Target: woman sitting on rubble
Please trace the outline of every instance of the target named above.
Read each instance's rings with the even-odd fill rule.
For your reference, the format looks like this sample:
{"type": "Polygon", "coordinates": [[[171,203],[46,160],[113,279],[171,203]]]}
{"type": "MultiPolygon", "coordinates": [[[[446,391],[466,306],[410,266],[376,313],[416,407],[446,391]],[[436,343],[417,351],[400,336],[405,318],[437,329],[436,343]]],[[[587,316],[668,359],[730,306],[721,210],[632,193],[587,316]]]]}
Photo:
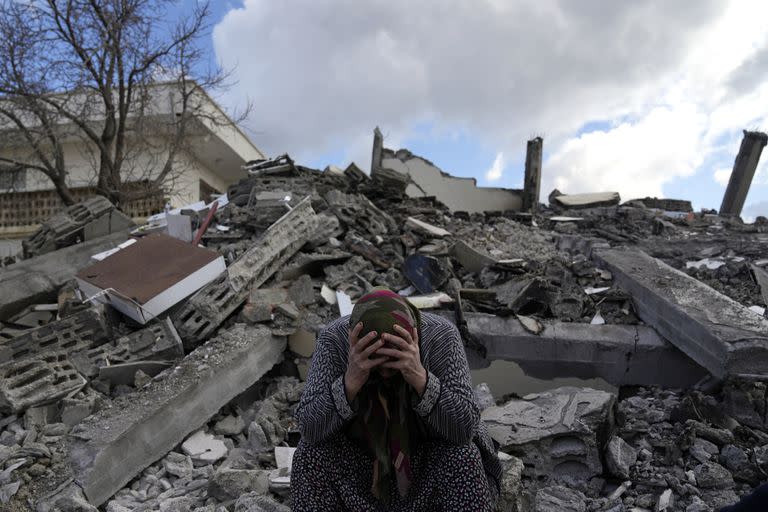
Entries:
{"type": "Polygon", "coordinates": [[[491,511],[499,494],[501,467],[492,442],[482,422],[472,389],[469,369],[460,336],[455,326],[441,317],[429,314],[423,316],[405,299],[387,289],[375,289],[357,302],[350,317],[343,317],[330,324],[319,337],[303,395],[295,413],[303,436],[293,459],[292,492],[294,509],[300,511],[362,511],[395,510],[422,511],[491,511]]]}

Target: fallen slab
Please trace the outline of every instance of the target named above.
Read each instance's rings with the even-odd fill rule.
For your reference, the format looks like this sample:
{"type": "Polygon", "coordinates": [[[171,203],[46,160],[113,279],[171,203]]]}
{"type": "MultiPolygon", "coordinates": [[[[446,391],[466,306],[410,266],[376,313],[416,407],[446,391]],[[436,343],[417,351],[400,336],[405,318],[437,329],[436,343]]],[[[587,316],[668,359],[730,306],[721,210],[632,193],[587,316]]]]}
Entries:
{"type": "Polygon", "coordinates": [[[604,206],[614,206],[619,204],[620,200],[619,192],[584,193],[580,194],[563,194],[556,189],[549,195],[549,200],[550,204],[566,208],[590,208],[604,206]]]}
{"type": "Polygon", "coordinates": [[[594,252],[594,257],[603,267],[612,272],[615,280],[621,287],[632,295],[636,311],[642,320],[653,327],[670,342],[718,378],[723,378],[729,375],[768,375],[768,320],[699,281],[640,251],[636,250],[603,250],[594,252]]]}
{"type": "Polygon", "coordinates": [[[616,397],[610,393],[589,388],[562,387],[548,392],[527,395],[521,399],[514,399],[502,406],[489,407],[482,412],[481,417],[485,423],[491,436],[500,446],[500,450],[520,458],[525,464],[525,471],[534,477],[544,477],[586,480],[603,472],[599,451],[607,441],[613,426],[613,407],[616,397]]]}
{"type": "Polygon", "coordinates": [[[188,356],[164,378],[155,380],[135,393],[118,398],[107,408],[88,418],[70,433],[70,460],[76,482],[82,487],[90,503],[98,507],[145,468],[164,456],[191,433],[197,430],[223,406],[253,384],[279,361],[286,346],[286,338],[274,336],[269,329],[238,324],[202,345],[188,356]]]}
{"type": "Polygon", "coordinates": [[[495,315],[476,313],[465,313],[464,317],[471,335],[487,349],[485,360],[507,360],[517,362],[528,376],[544,379],[563,377],[592,378],[599,377],[614,385],[655,385],[667,388],[681,388],[691,386],[707,375],[707,371],[671,344],[662,338],[650,327],[639,325],[594,325],[579,323],[553,322],[541,322],[545,329],[539,334],[533,334],[515,317],[502,318],[495,315]]]}
{"type": "Polygon", "coordinates": [[[78,271],[92,263],[91,259],[92,255],[115,247],[129,236],[127,231],[105,236],[89,242],[85,242],[34,258],[0,269],[0,319],[5,319],[22,310],[30,304],[55,302],[58,289],[74,276],[78,271]]]}

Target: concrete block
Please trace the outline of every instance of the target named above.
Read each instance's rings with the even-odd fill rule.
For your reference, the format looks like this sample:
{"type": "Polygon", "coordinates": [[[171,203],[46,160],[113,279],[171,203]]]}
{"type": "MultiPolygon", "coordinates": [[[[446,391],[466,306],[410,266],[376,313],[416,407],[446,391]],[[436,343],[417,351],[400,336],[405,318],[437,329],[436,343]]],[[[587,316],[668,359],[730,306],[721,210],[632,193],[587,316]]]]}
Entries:
{"type": "Polygon", "coordinates": [[[70,358],[80,373],[90,378],[97,377],[100,369],[104,367],[145,360],[160,361],[171,361],[180,359],[184,356],[182,342],[170,319],[166,319],[156,322],[143,329],[117,339],[112,343],[108,343],[92,348],[70,350],[70,358]]]}
{"type": "Polygon", "coordinates": [[[632,295],[636,311],[642,320],[653,327],[670,342],[718,378],[723,378],[729,375],[768,375],[768,320],[751,311],[746,307],[693,278],[638,250],[607,250],[595,252],[594,257],[603,267],[612,272],[615,280],[621,287],[632,295]]]}
{"type": "Polygon", "coordinates": [[[492,438],[500,444],[500,450],[520,458],[534,477],[545,476],[586,480],[603,472],[600,456],[600,449],[606,442],[613,425],[613,406],[616,398],[613,394],[588,388],[563,387],[548,392],[528,395],[520,399],[514,399],[502,406],[491,407],[482,412],[482,417],[492,438]]]}
{"type": "Polygon", "coordinates": [[[266,328],[249,327],[239,324],[210,340],[190,354],[171,372],[163,379],[155,380],[135,393],[118,398],[111,405],[88,418],[70,433],[70,459],[76,481],[83,489],[90,502],[98,507],[140,472],[170,451],[191,433],[200,428],[223,406],[252,385],[279,361],[286,346],[286,339],[276,337],[266,328]]]}
{"type": "Polygon", "coordinates": [[[127,231],[113,234],[76,245],[11,265],[0,270],[0,319],[8,318],[31,304],[55,302],[58,289],[82,269],[92,264],[91,255],[113,248],[127,239],[129,235],[127,231]]]}
{"type": "Polygon", "coordinates": [[[110,338],[103,315],[98,309],[92,308],[32,330],[26,332],[20,336],[0,343],[0,363],[24,360],[51,351],[62,350],[70,353],[98,348],[108,342],[110,338]]]}
{"type": "Polygon", "coordinates": [[[69,360],[65,351],[52,351],[18,361],[13,361],[0,365],[0,412],[19,412],[28,408],[54,402],[81,389],[87,382],[85,378],[79,374],[69,360]]]}
{"type": "Polygon", "coordinates": [[[601,378],[615,385],[656,385],[669,388],[679,388],[691,386],[708,374],[705,370],[647,326],[613,325],[592,325],[580,323],[542,322],[544,329],[538,336],[528,331],[522,323],[513,317],[504,318],[493,315],[466,312],[465,317],[470,334],[487,349],[486,360],[502,359],[517,362],[528,375],[543,379],[558,377],[601,378]]]}
{"type": "Polygon", "coordinates": [[[316,216],[311,204],[311,199],[307,197],[269,228],[260,240],[229,266],[228,271],[230,282],[234,290],[238,291],[252,287],[259,287],[281,267],[311,238],[315,225],[316,216]]]}
{"type": "Polygon", "coordinates": [[[212,435],[208,434],[201,430],[193,434],[182,443],[181,447],[183,452],[193,459],[193,461],[207,464],[211,464],[225,457],[228,453],[228,449],[222,440],[217,439],[212,435]]]}
{"type": "Polygon", "coordinates": [[[231,285],[228,273],[224,273],[214,281],[195,294],[178,310],[171,315],[172,320],[183,340],[185,350],[190,350],[209,337],[246,299],[248,295],[248,290],[235,291],[231,285]]]}

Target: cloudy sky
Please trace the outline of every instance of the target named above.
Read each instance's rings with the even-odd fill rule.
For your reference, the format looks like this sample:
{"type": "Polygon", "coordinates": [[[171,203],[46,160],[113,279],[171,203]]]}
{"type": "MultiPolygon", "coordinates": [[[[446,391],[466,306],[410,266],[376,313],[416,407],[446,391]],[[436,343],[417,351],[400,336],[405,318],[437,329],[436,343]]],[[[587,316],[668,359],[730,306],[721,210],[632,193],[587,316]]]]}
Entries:
{"type": "MultiPolygon", "coordinates": [[[[539,135],[544,138],[542,200],[556,187],[565,193],[617,190],[624,199],[649,195],[691,199],[696,207],[718,208],[744,129],[768,130],[768,3],[764,0],[626,0],[534,0],[215,0],[215,22],[210,41],[213,56],[226,67],[233,68],[236,84],[219,98],[229,108],[251,100],[255,109],[246,125],[256,144],[272,155],[288,151],[301,162],[317,167],[354,162],[368,169],[373,127],[381,126],[387,148],[407,147],[455,175],[476,177],[480,185],[521,187],[526,139],[539,135]]],[[[749,193],[745,217],[768,212],[768,150],[749,193]]]]}

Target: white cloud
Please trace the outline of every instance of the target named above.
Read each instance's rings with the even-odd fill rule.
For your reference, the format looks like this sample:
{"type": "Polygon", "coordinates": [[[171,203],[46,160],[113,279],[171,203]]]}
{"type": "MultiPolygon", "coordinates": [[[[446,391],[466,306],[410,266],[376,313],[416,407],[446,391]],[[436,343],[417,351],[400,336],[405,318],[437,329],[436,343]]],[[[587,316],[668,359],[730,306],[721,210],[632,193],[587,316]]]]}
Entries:
{"type": "MultiPolygon", "coordinates": [[[[245,0],[243,7],[229,12],[213,31],[216,54],[225,66],[235,66],[238,82],[223,99],[232,106],[251,98],[255,108],[249,124],[257,144],[273,155],[287,150],[300,160],[339,149],[367,170],[372,128],[378,124],[389,136],[385,145],[393,148],[419,125],[434,125],[443,130],[458,128],[515,161],[525,153],[525,141],[533,132],[545,134],[544,197],[554,185],[566,192],[618,189],[625,197],[662,194],[663,186],[673,179],[691,175],[716,148],[723,134],[755,127],[768,128],[768,85],[760,86],[768,32],[768,2],[757,0],[747,5],[737,0],[704,0],[696,2],[572,2],[568,0],[466,0],[457,2],[393,0],[297,0],[293,2],[245,0]],[[590,120],[607,120],[609,129],[576,136],[577,130],[590,120]]],[[[493,164],[485,178],[497,179],[493,164]]]]}
{"type": "Polygon", "coordinates": [[[492,165],[485,173],[485,178],[489,181],[498,181],[502,176],[505,166],[503,152],[499,152],[496,156],[492,165]]]}
{"type": "Polygon", "coordinates": [[[691,175],[701,162],[701,156],[697,154],[703,132],[703,118],[692,105],[681,105],[678,109],[656,108],[637,121],[623,123],[606,131],[594,131],[568,140],[544,162],[543,191],[547,195],[552,188],[557,188],[564,193],[574,193],[608,191],[618,191],[624,199],[662,195],[662,185],[671,178],[691,175]]]}
{"type": "Polygon", "coordinates": [[[714,171],[713,176],[714,180],[720,185],[724,187],[728,184],[731,175],[732,169],[728,168],[721,168],[714,171]]]}

